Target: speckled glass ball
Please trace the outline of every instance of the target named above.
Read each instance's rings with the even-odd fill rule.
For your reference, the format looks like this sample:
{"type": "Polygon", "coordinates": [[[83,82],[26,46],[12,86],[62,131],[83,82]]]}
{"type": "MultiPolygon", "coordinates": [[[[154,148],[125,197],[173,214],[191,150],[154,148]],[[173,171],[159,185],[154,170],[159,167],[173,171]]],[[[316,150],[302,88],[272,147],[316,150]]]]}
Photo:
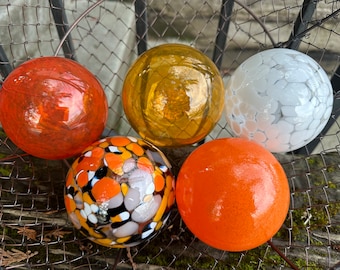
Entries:
{"type": "Polygon", "coordinates": [[[162,152],[144,140],[131,137],[116,136],[103,139],[88,147],[72,165],[68,173],[66,183],[65,205],[69,217],[75,227],[92,241],[104,246],[120,248],[134,246],[154,236],[165,223],[169,216],[171,208],[175,201],[174,178],[170,170],[171,166],[162,152]]]}
{"type": "Polygon", "coordinates": [[[258,142],[272,152],[287,152],[301,148],[318,136],[325,126],[331,114],[333,103],[333,94],[332,87],[327,75],[317,62],[305,54],[294,50],[279,48],[275,48],[258,53],[248,59],[240,65],[227,83],[225,104],[226,118],[228,123],[235,135],[258,142]]]}
{"type": "Polygon", "coordinates": [[[0,91],[0,120],[3,128],[7,135],[19,148],[36,157],[47,159],[63,159],[78,155],[88,146],[99,138],[104,129],[108,114],[108,107],[105,93],[99,82],[93,74],[77,62],[61,57],[40,57],[25,62],[12,71],[5,80],[0,91]]]}
{"type": "Polygon", "coordinates": [[[125,79],[122,94],[123,106],[127,119],[140,136],[158,146],[179,146],[192,144],[204,138],[213,128],[222,114],[224,103],[224,87],[220,73],[212,61],[201,52],[187,45],[175,44],[165,44],[150,49],[140,56],[130,69],[125,79]]]}

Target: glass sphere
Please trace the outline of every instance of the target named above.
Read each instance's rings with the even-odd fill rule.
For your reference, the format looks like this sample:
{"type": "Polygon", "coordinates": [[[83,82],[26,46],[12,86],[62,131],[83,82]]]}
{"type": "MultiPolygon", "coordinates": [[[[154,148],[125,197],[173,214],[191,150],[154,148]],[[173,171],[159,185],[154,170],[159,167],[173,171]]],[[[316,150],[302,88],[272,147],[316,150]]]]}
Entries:
{"type": "Polygon", "coordinates": [[[270,240],[281,227],[287,215],[290,202],[290,195],[287,177],[281,165],[270,152],[255,142],[240,138],[225,138],[210,141],[201,145],[192,152],[181,167],[176,183],[176,199],[179,212],[185,223],[194,235],[207,244],[215,248],[233,252],[237,252],[252,249],[270,240]]]}
{"type": "Polygon", "coordinates": [[[120,248],[135,246],[152,237],[163,227],[169,216],[171,208],[175,202],[174,178],[170,170],[171,166],[163,153],[146,141],[131,137],[115,136],[100,140],[88,147],[72,165],[67,176],[66,183],[65,206],[70,219],[76,228],[92,241],[104,246],[120,248]]]}
{"type": "Polygon", "coordinates": [[[227,121],[235,135],[258,142],[272,152],[286,152],[298,149],[306,145],[319,135],[328,121],[331,114],[333,103],[333,93],[331,84],[327,75],[317,62],[305,54],[291,49],[275,48],[258,53],[248,59],[239,66],[229,80],[226,89],[225,108],[227,121]]]}
{"type": "Polygon", "coordinates": [[[124,82],[122,96],[123,106],[127,119],[140,136],[158,146],[177,146],[193,144],[204,138],[213,128],[222,114],[224,101],[224,88],[221,76],[213,62],[204,54],[190,46],[178,44],[165,44],[152,48],[141,55],[129,70],[124,82]]]}
{"type": "Polygon", "coordinates": [[[80,153],[85,148],[99,138],[104,129],[108,112],[108,107],[105,94],[98,80],[86,69],[75,61],[59,57],[42,57],[27,61],[11,72],[4,82],[0,91],[0,121],[5,132],[14,144],[26,152],[34,156],[46,159],[61,159],[70,157],[80,153]]]}

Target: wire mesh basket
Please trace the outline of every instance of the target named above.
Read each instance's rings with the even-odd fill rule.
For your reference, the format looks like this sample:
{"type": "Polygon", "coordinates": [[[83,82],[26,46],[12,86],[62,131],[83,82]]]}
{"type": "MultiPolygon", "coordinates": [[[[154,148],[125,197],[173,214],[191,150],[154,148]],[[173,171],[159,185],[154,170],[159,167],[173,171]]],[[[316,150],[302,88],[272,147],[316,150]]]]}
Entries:
{"type": "MultiPolygon", "coordinates": [[[[109,118],[103,136],[117,134],[137,136],[125,117],[121,102],[121,91],[126,72],[136,58],[146,50],[162,43],[184,43],[199,49],[213,60],[226,81],[237,67],[248,57],[268,48],[283,47],[298,50],[310,56],[324,68],[333,84],[334,106],[330,120],[320,135],[306,146],[293,152],[277,155],[288,177],[291,195],[290,209],[282,227],[272,240],[258,248],[243,252],[228,252],[215,249],[202,243],[188,230],[175,209],[168,224],[157,237],[139,246],[128,249],[112,249],[94,244],[75,230],[67,217],[63,200],[65,176],[68,170],[67,162],[38,159],[25,153],[11,142],[4,132],[0,131],[0,269],[250,269],[340,269],[340,208],[339,103],[337,94],[340,89],[340,38],[339,1],[287,0],[282,1],[264,0],[192,0],[188,1],[170,0],[97,1],[79,0],[1,0],[0,5],[0,71],[3,81],[15,67],[28,60],[39,56],[57,55],[76,60],[91,71],[99,80],[104,88],[109,103],[109,118]]],[[[177,172],[185,158],[195,146],[168,151],[169,158],[177,172]]],[[[233,136],[223,117],[205,140],[233,136]]]]}

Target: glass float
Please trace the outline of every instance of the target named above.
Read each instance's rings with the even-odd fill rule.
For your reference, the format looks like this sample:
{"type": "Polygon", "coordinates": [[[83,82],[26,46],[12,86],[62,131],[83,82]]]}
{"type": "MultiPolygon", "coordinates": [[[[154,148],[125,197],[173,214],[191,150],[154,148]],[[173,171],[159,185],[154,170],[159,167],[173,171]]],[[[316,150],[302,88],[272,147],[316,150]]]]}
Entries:
{"type": "Polygon", "coordinates": [[[319,135],[325,126],[331,114],[333,103],[333,93],[331,84],[327,75],[317,62],[305,54],[294,50],[279,48],[275,48],[258,53],[243,62],[233,74],[227,84],[225,103],[225,114],[228,123],[235,135],[258,142],[272,152],[286,152],[295,150],[306,145],[319,135]]]}
{"type": "Polygon", "coordinates": [[[176,183],[176,199],[179,212],[185,223],[194,235],[207,244],[215,248],[232,252],[236,252],[253,249],[271,239],[282,225],[286,217],[290,202],[290,193],[287,178],[283,169],[272,153],[255,142],[240,138],[223,138],[206,142],[194,150],[185,161],[180,170],[176,183]]]}
{"type": "Polygon", "coordinates": [[[135,246],[152,237],[160,230],[167,220],[175,200],[174,178],[170,170],[171,166],[162,152],[144,140],[131,137],[116,136],[103,139],[88,147],[72,165],[68,173],[66,183],[65,205],[70,219],[76,228],[92,241],[104,246],[120,248],[135,246]]]}
{"type": "Polygon", "coordinates": [[[152,48],[141,55],[129,70],[124,82],[122,97],[124,110],[128,120],[133,128],[137,131],[140,136],[158,146],[178,146],[192,144],[204,138],[213,128],[222,114],[224,103],[224,87],[220,73],[212,61],[204,54],[190,46],[178,44],[165,44],[152,48]]]}
{"type": "Polygon", "coordinates": [[[108,112],[108,107],[105,94],[98,80],[85,68],[75,61],[59,57],[42,57],[27,61],[11,72],[4,82],[0,91],[0,121],[4,130],[13,143],[26,152],[34,156],[46,159],[61,159],[70,157],[81,153],[83,149],[98,139],[103,131],[106,123],[108,112]]]}

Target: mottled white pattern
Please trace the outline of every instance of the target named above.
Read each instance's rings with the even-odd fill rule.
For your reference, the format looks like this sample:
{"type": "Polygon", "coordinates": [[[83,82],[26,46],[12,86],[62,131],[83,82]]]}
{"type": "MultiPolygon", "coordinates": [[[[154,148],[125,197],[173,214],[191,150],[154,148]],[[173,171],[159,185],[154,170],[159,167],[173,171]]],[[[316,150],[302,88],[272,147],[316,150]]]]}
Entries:
{"type": "Polygon", "coordinates": [[[124,204],[127,210],[130,211],[131,211],[139,205],[141,201],[140,198],[141,196],[139,191],[137,190],[139,189],[130,188],[127,193],[124,199],[124,204]]]}
{"type": "Polygon", "coordinates": [[[310,57],[303,53],[288,49],[277,48],[261,52],[249,58],[239,66],[229,80],[226,87],[225,109],[227,121],[235,135],[256,141],[272,152],[286,152],[295,150],[304,146],[317,137],[326,124],[331,114],[333,103],[333,93],[330,81],[324,70],[310,57]]]}
{"type": "Polygon", "coordinates": [[[134,210],[131,215],[132,220],[138,223],[143,223],[151,219],[156,213],[161,204],[162,198],[160,195],[155,195],[151,200],[143,204],[141,204],[137,207],[134,210]]]}

